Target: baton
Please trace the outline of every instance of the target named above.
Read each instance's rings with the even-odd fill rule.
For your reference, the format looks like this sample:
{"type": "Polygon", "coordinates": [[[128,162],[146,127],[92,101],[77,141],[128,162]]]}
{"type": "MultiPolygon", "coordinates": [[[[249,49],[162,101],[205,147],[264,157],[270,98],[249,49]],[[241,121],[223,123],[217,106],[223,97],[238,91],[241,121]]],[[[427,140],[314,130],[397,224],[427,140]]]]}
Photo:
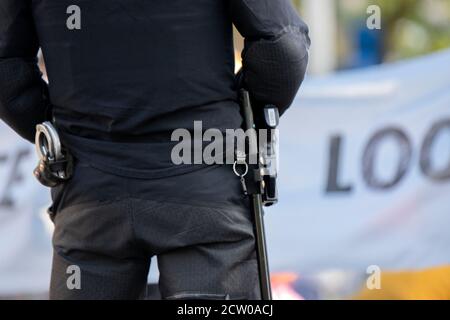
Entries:
{"type": "MultiPolygon", "coordinates": [[[[250,192],[255,231],[255,241],[259,273],[259,278],[262,300],[272,300],[272,296],[270,278],[268,258],[264,222],[263,199],[261,191],[261,187],[262,180],[256,178],[255,181],[260,187],[257,187],[255,192],[250,192]]],[[[241,90],[241,94],[243,113],[245,120],[245,125],[248,135],[249,144],[248,145],[249,159],[258,159],[258,163],[256,168],[254,171],[255,177],[259,175],[260,170],[259,165],[258,139],[249,92],[245,90],[241,90]]],[[[250,167],[254,167],[252,163],[250,167]]]]}

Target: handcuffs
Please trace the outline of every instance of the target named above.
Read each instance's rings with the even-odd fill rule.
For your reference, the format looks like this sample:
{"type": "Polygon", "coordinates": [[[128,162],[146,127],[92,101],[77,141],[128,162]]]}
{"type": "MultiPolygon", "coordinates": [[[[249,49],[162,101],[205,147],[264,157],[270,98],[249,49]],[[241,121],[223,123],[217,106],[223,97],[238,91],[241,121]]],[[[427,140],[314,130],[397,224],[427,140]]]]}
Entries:
{"type": "Polygon", "coordinates": [[[36,126],[35,144],[39,162],[33,173],[37,180],[43,185],[47,187],[55,187],[65,182],[71,178],[73,173],[73,157],[63,147],[57,131],[51,122],[45,122],[36,126]]]}

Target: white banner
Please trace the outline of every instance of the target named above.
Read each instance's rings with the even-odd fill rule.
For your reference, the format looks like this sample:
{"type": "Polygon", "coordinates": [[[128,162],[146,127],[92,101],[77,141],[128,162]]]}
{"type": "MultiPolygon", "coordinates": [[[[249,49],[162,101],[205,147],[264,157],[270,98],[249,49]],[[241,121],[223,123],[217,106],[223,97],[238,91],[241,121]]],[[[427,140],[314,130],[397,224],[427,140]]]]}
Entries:
{"type": "Polygon", "coordinates": [[[364,274],[368,266],[375,265],[385,270],[413,269],[450,264],[450,74],[449,70],[450,50],[433,55],[390,65],[346,72],[307,82],[292,108],[283,118],[280,130],[281,146],[280,203],[268,212],[266,220],[272,271],[291,271],[304,275],[326,270],[346,270],[364,274]]]}
{"type": "Polygon", "coordinates": [[[49,191],[38,184],[33,177],[32,172],[37,163],[34,147],[29,143],[21,140],[15,133],[0,121],[0,255],[0,296],[8,296],[24,294],[45,293],[48,289],[49,285],[51,261],[51,235],[45,225],[46,217],[44,212],[50,201],[49,191]]]}
{"type": "MultiPolygon", "coordinates": [[[[325,78],[308,80],[291,110],[282,118],[281,145],[280,203],[267,212],[266,218],[271,266],[273,272],[288,271],[303,274],[336,269],[364,273],[370,264],[390,269],[411,269],[441,265],[450,263],[450,146],[450,73],[448,69],[450,51],[410,61],[337,74],[325,78]]],[[[51,261],[51,233],[45,227],[46,216],[43,212],[50,202],[48,189],[38,186],[31,173],[36,163],[35,151],[32,145],[21,140],[0,122],[0,295],[44,292],[48,289],[51,261]]]]}

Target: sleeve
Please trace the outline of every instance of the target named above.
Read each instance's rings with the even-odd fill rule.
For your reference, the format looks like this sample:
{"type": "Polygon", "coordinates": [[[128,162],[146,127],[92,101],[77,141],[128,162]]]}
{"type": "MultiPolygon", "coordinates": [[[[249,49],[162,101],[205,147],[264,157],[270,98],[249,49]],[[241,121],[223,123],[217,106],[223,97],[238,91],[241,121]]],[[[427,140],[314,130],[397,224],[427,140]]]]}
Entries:
{"type": "Polygon", "coordinates": [[[35,129],[36,125],[50,119],[50,105],[48,97],[48,88],[37,65],[37,54],[39,46],[31,10],[31,0],[0,0],[0,119],[2,120],[20,135],[31,142],[34,142],[35,129]]]}
{"type": "Polygon", "coordinates": [[[254,99],[260,104],[274,104],[279,108],[281,115],[291,105],[304,79],[308,62],[308,53],[310,42],[307,26],[298,15],[290,0],[229,0],[230,4],[231,16],[234,24],[245,39],[245,46],[242,54],[243,68],[238,75],[238,85],[249,90],[254,99]]]}

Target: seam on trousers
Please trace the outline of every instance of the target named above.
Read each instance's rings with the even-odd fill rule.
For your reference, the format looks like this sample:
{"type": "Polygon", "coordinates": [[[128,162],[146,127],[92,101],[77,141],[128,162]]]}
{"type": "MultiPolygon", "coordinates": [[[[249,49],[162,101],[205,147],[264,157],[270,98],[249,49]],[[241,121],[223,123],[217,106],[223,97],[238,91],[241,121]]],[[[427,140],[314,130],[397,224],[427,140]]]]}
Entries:
{"type": "Polygon", "coordinates": [[[202,299],[205,300],[231,300],[229,294],[212,294],[208,293],[192,292],[185,292],[177,294],[164,298],[166,300],[187,300],[191,299],[196,300],[202,299]]]}
{"type": "MultiPolygon", "coordinates": [[[[92,268],[97,266],[94,264],[85,264],[82,266],[80,266],[78,261],[76,260],[71,259],[65,255],[63,251],[64,250],[63,248],[59,246],[53,245],[54,254],[57,254],[59,258],[69,265],[77,265],[81,268],[81,273],[85,272],[89,272],[92,268]]],[[[128,273],[114,271],[109,269],[108,270],[102,269],[102,274],[109,276],[123,275],[127,275],[128,273]]]]}
{"type": "Polygon", "coordinates": [[[194,208],[200,208],[226,210],[242,209],[244,206],[244,204],[240,205],[219,202],[209,203],[201,201],[195,202],[189,202],[189,199],[183,200],[178,198],[174,198],[168,197],[163,199],[161,198],[156,198],[148,199],[141,197],[136,197],[135,196],[128,198],[131,199],[140,200],[153,202],[157,203],[161,203],[163,205],[177,205],[186,206],[194,208]]]}
{"type": "Polygon", "coordinates": [[[127,198],[123,196],[120,196],[109,199],[101,200],[90,200],[79,202],[69,205],[64,206],[62,210],[59,211],[62,211],[71,208],[75,208],[80,206],[91,205],[96,208],[102,207],[115,203],[123,201],[125,201],[127,198]]]}
{"type": "Polygon", "coordinates": [[[135,218],[133,208],[133,204],[131,200],[132,199],[129,199],[125,201],[126,211],[126,213],[130,222],[131,231],[132,235],[132,241],[135,246],[140,247],[138,241],[137,234],[135,228],[135,218]]]}

